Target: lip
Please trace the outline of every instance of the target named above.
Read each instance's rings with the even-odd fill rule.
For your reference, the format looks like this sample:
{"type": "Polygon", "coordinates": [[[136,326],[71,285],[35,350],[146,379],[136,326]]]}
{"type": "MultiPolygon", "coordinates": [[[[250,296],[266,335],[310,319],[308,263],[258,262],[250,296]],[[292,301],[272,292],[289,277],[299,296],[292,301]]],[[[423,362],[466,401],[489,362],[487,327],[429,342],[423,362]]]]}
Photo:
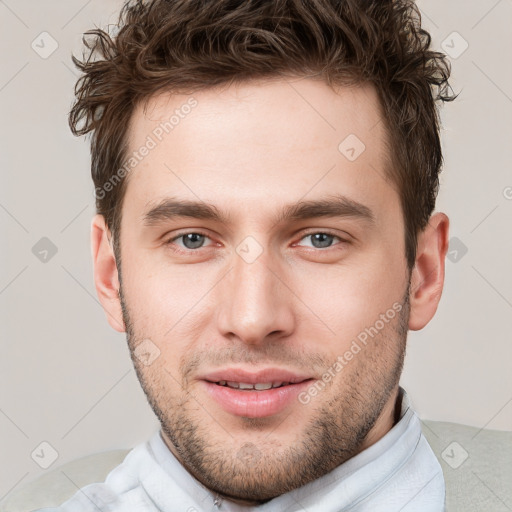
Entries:
{"type": "Polygon", "coordinates": [[[268,417],[278,414],[297,401],[298,394],[312,383],[313,377],[285,370],[273,368],[266,369],[255,372],[250,372],[240,369],[230,368],[209,373],[200,379],[204,384],[207,392],[226,412],[238,416],[250,418],[268,417]],[[250,384],[276,382],[289,382],[290,384],[285,386],[258,391],[254,390],[241,390],[215,384],[220,381],[228,381],[246,383],[250,384]]]}

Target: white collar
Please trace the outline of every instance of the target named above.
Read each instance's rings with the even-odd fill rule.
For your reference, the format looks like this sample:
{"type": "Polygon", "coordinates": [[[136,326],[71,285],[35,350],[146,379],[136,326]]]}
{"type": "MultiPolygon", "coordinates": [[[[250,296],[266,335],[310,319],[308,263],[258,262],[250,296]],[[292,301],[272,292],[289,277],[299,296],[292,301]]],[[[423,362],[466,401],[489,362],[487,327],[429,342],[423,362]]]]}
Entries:
{"type": "MultiPolygon", "coordinates": [[[[407,485],[423,485],[422,489],[436,478],[436,496],[426,500],[434,502],[444,501],[444,483],[440,466],[422,436],[420,421],[412,409],[406,391],[400,388],[402,395],[400,419],[380,440],[322,477],[259,506],[243,506],[226,499],[220,499],[190,474],[169,450],[158,431],[146,442],[146,448],[162,471],[153,471],[140,476],[140,482],[157,507],[164,512],[172,512],[178,504],[185,510],[232,512],[274,512],[279,511],[293,512],[307,510],[313,512],[338,512],[344,510],[368,510],[357,505],[382,498],[389,501],[387,486],[401,485],[406,488],[398,491],[414,492],[407,485]],[[420,460],[412,461],[421,439],[423,443],[420,460]],[[393,479],[406,466],[406,472],[393,479]]],[[[381,510],[398,510],[390,507],[381,510]]],[[[438,507],[430,510],[443,510],[438,507]]]]}

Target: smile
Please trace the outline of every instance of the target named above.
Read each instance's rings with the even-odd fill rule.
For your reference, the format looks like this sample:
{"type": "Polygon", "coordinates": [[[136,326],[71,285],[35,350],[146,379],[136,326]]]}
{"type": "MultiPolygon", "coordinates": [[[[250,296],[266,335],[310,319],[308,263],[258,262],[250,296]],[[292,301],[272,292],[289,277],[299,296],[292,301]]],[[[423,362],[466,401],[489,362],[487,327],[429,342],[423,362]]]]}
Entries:
{"type": "Polygon", "coordinates": [[[223,411],[238,417],[255,418],[271,417],[288,410],[293,407],[304,407],[298,400],[298,395],[308,387],[316,379],[287,375],[282,379],[270,378],[266,379],[254,374],[250,376],[246,375],[241,380],[229,380],[217,378],[200,380],[207,394],[223,411]]]}
{"type": "Polygon", "coordinates": [[[238,382],[226,381],[222,381],[216,382],[217,385],[231,387],[229,388],[244,390],[255,390],[259,391],[268,390],[272,388],[278,388],[292,384],[289,382],[280,382],[258,383],[255,384],[238,382]]]}

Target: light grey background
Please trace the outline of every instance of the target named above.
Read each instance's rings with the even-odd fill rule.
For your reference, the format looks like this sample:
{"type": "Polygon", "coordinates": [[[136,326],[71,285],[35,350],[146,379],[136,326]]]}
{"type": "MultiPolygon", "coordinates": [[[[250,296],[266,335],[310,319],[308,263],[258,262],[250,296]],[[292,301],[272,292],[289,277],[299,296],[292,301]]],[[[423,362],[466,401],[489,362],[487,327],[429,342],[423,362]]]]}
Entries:
{"type": "MultiPolygon", "coordinates": [[[[93,188],[89,173],[89,145],[84,139],[75,139],[68,130],[67,117],[77,76],[70,60],[71,51],[78,55],[84,30],[115,21],[121,1],[0,0],[2,64],[0,71],[1,144],[0,223],[2,234],[0,284],[1,340],[0,377],[0,498],[44,472],[30,456],[41,451],[40,442],[48,442],[59,455],[51,468],[81,456],[113,448],[129,448],[147,438],[158,426],[133,371],[124,336],[111,330],[95,295],[89,240],[90,222],[94,212],[93,188]],[[48,237],[59,251],[44,264],[31,251],[42,237],[48,237]],[[32,41],[40,52],[51,50],[51,39],[40,34],[46,30],[59,46],[47,59],[34,52],[32,41]]],[[[488,428],[512,430],[512,169],[512,69],[511,0],[453,1],[421,1],[425,27],[431,31],[435,45],[452,53],[453,88],[461,93],[456,102],[443,107],[445,161],[437,210],[446,212],[451,221],[451,236],[460,240],[459,246],[452,240],[450,251],[457,261],[447,260],[445,290],[436,316],[424,330],[410,333],[406,366],[402,382],[421,418],[450,421],[488,428]],[[462,256],[460,243],[468,249],[462,256]]]]}

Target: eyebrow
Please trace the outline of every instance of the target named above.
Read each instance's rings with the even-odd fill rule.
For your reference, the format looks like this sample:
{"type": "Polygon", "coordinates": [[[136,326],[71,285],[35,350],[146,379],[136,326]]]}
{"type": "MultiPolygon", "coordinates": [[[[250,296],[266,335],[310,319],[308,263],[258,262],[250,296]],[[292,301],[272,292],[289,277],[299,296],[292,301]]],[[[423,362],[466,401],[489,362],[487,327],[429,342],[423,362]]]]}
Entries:
{"type": "MultiPolygon", "coordinates": [[[[375,216],[370,208],[343,195],[335,195],[325,199],[302,201],[292,204],[286,205],[280,210],[274,219],[275,224],[287,221],[297,221],[323,217],[354,218],[375,226],[375,216]]],[[[229,224],[231,219],[230,215],[222,213],[215,205],[200,201],[193,201],[169,197],[162,200],[143,214],[143,224],[148,227],[178,218],[190,218],[214,221],[225,224],[229,224]]]]}

